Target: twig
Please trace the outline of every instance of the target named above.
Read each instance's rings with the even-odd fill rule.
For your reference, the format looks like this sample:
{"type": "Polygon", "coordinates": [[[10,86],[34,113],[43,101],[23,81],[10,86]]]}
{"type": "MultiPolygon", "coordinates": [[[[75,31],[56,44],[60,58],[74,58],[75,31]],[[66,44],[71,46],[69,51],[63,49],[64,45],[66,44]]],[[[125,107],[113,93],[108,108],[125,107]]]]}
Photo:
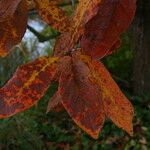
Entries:
{"type": "Polygon", "coordinates": [[[52,35],[46,36],[45,36],[41,34],[32,27],[28,25],[27,24],[27,28],[38,38],[39,42],[44,42],[49,40],[54,39],[58,36],[59,36],[59,33],[56,33],[52,35]]]}

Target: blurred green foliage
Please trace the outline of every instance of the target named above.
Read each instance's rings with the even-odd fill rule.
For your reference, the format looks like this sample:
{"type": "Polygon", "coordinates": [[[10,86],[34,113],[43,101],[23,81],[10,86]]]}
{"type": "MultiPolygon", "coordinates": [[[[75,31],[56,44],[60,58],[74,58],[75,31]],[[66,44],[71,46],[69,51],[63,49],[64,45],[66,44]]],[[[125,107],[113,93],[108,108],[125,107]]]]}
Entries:
{"type": "MultiPolygon", "coordinates": [[[[113,77],[130,100],[133,104],[135,109],[134,128],[134,136],[130,137],[123,131],[115,126],[110,120],[107,120],[98,140],[94,140],[85,133],[78,127],[76,125],[65,111],[61,112],[52,112],[45,114],[48,101],[55,91],[58,85],[54,84],[49,88],[46,94],[41,100],[38,104],[30,109],[9,118],[0,120],[0,150],[123,150],[150,150],[150,117],[150,97],[148,94],[142,97],[140,97],[133,95],[132,88],[132,76],[133,54],[130,37],[127,32],[123,37],[122,47],[115,53],[102,60],[111,73],[113,77]]],[[[17,66],[26,61],[27,58],[22,56],[19,52],[12,52],[11,56],[6,59],[0,59],[0,68],[5,68],[2,70],[0,70],[0,82],[1,86],[11,77],[17,66]],[[8,67],[5,67],[6,63],[8,67]]]]}

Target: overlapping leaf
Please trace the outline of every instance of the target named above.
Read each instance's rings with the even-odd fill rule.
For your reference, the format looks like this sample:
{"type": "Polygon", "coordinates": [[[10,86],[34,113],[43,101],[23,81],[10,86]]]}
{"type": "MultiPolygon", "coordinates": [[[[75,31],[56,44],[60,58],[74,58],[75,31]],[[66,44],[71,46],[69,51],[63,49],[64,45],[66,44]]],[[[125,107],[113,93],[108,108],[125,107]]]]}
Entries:
{"type": "Polygon", "coordinates": [[[55,55],[62,55],[60,54],[65,53],[71,50],[74,46],[82,34],[83,34],[85,25],[93,16],[95,16],[98,10],[99,5],[101,1],[102,0],[80,0],[74,15],[73,15],[71,19],[71,23],[70,25],[72,29],[71,28],[71,32],[63,34],[60,37],[57,41],[55,47],[55,55]]]}
{"type": "Polygon", "coordinates": [[[1,9],[0,10],[0,46],[0,56],[5,56],[13,46],[20,42],[24,34],[26,29],[27,19],[27,7],[26,0],[18,1],[20,0],[14,1],[16,0],[8,0],[6,3],[6,0],[2,0],[1,2],[0,0],[0,7],[5,7],[1,9]]]}
{"type": "Polygon", "coordinates": [[[43,57],[31,63],[22,66],[18,69],[13,77],[0,91],[0,118],[8,117],[26,109],[30,107],[38,101],[42,97],[49,86],[52,80],[59,81],[59,87],[57,91],[49,102],[47,112],[52,111],[58,111],[63,110],[62,104],[64,107],[75,122],[85,131],[94,138],[97,139],[100,131],[104,124],[105,116],[109,117],[118,127],[122,128],[126,131],[131,135],[133,131],[132,123],[133,115],[133,108],[131,104],[128,100],[123,94],[117,85],[111,77],[109,73],[102,64],[91,60],[88,56],[80,54],[79,50],[74,52],[69,56],[65,56],[61,58],[56,57],[52,58],[43,57]]]}
{"type": "Polygon", "coordinates": [[[0,89],[0,118],[3,118],[11,116],[28,108],[35,104],[45,93],[45,92],[50,85],[54,75],[56,67],[56,63],[58,59],[59,58],[53,58],[41,57],[33,62],[23,65],[17,69],[16,73],[14,75],[2,89],[0,89]]]}
{"type": "Polygon", "coordinates": [[[92,76],[95,81],[95,85],[96,83],[98,85],[100,90],[101,90],[102,96],[101,100],[102,100],[104,111],[106,116],[110,118],[118,127],[122,128],[131,135],[133,134],[133,128],[132,121],[134,113],[133,107],[129,101],[121,91],[118,86],[112,78],[110,74],[107,70],[102,63],[90,60],[91,59],[86,56],[81,55],[83,56],[79,57],[87,64],[91,72],[92,76]]]}
{"type": "Polygon", "coordinates": [[[58,112],[64,110],[64,106],[63,108],[61,101],[62,99],[60,93],[57,91],[49,101],[47,109],[47,113],[51,111],[56,112],[58,112]]]}
{"type": "MultiPolygon", "coordinates": [[[[79,38],[83,35],[81,42],[82,52],[92,56],[94,58],[98,58],[111,53],[115,49],[120,45],[120,35],[129,25],[133,17],[135,10],[135,0],[80,0],[77,9],[71,19],[67,17],[62,9],[56,6],[61,0],[35,0],[39,13],[45,21],[63,33],[57,41],[55,47],[55,56],[62,56],[60,57],[42,57],[28,64],[20,66],[14,75],[3,88],[0,89],[0,118],[9,117],[30,107],[40,100],[40,98],[44,95],[52,80],[59,82],[59,87],[57,91],[49,102],[47,112],[52,110],[56,111],[62,110],[64,107],[75,122],[84,130],[95,139],[97,139],[103,125],[106,116],[112,120],[118,127],[122,128],[131,135],[133,131],[132,123],[133,115],[133,108],[131,104],[123,94],[102,63],[96,62],[87,56],[80,53],[80,50],[75,48],[79,38]]],[[[8,0],[5,6],[5,0],[0,0],[0,8],[4,7],[0,12],[0,55],[4,56],[8,51],[9,49],[20,41],[25,31],[27,16],[27,11],[26,0],[8,0]],[[4,9],[9,11],[5,13],[4,9]]]]}
{"type": "Polygon", "coordinates": [[[91,1],[85,0],[79,0],[79,3],[74,15],[72,19],[73,20],[72,25],[73,31],[72,35],[72,39],[73,43],[77,41],[82,34],[83,34],[84,28],[86,24],[92,17],[96,15],[99,7],[99,5],[101,1],[102,0],[89,0],[91,1]]]}
{"type": "Polygon", "coordinates": [[[63,57],[61,61],[66,62],[61,65],[61,68],[59,73],[60,77],[58,90],[52,98],[49,103],[48,107],[48,111],[62,110],[61,102],[73,120],[85,131],[94,138],[97,139],[100,131],[103,126],[104,122],[106,116],[112,120],[118,127],[122,128],[132,136],[133,128],[132,121],[134,113],[132,105],[129,101],[123,94],[115,82],[111,77],[111,76],[102,63],[97,62],[92,60],[86,55],[81,55],[80,52],[73,52],[71,56],[63,57]]]}
{"type": "Polygon", "coordinates": [[[56,29],[61,32],[69,32],[71,30],[70,25],[70,21],[68,17],[63,10],[56,5],[57,2],[53,1],[52,2],[48,0],[35,0],[35,1],[37,8],[38,11],[40,15],[43,19],[45,21],[50,25],[52,26],[56,29]]]}
{"type": "Polygon", "coordinates": [[[85,33],[82,39],[81,40],[81,47],[86,54],[90,55],[94,58],[99,58],[103,57],[108,54],[111,53],[114,48],[114,44],[116,48],[116,43],[118,43],[119,36],[127,29],[132,20],[133,19],[136,7],[136,0],[102,0],[101,4],[100,5],[99,10],[96,16],[94,17],[86,24],[85,33]]]}
{"type": "Polygon", "coordinates": [[[96,139],[97,138],[102,127],[104,122],[104,113],[101,99],[101,93],[97,85],[92,82],[90,78],[91,78],[90,70],[89,69],[81,60],[77,59],[74,57],[73,59],[68,61],[67,66],[65,66],[65,70],[62,74],[60,78],[60,80],[59,91],[62,99],[62,103],[67,111],[70,115],[71,117],[80,127],[94,138],[96,139]]]}

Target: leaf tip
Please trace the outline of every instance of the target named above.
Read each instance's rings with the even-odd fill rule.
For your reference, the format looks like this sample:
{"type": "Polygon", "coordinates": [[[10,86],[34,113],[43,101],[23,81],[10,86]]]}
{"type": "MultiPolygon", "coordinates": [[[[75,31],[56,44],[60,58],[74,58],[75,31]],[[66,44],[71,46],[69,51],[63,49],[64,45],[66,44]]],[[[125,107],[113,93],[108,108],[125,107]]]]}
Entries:
{"type": "Polygon", "coordinates": [[[73,119],[78,126],[89,135],[94,139],[97,140],[99,137],[99,135],[101,128],[99,128],[96,130],[92,130],[89,128],[88,128],[80,123],[79,121],[73,119]]]}

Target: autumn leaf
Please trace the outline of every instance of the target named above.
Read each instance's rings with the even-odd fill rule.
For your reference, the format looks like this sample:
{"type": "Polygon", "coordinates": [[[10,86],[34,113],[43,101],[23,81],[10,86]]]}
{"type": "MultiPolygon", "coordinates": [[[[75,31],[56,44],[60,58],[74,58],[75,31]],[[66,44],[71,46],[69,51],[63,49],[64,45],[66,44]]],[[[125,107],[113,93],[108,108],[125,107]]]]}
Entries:
{"type": "Polygon", "coordinates": [[[44,57],[40,58],[35,61],[28,64],[22,66],[18,68],[12,79],[0,90],[0,118],[9,117],[30,107],[40,100],[40,99],[45,93],[47,89],[50,85],[52,80],[59,82],[58,91],[53,95],[52,99],[48,102],[47,112],[52,111],[61,111],[64,107],[76,124],[95,139],[97,139],[102,128],[105,120],[105,116],[109,117],[117,126],[123,129],[131,135],[133,131],[132,123],[133,115],[133,108],[131,104],[128,100],[123,94],[117,85],[111,77],[111,76],[102,63],[93,60],[87,56],[80,53],[80,48],[67,56],[64,56],[60,58],[56,57],[51,58],[49,57],[44,57]]]}
{"type": "Polygon", "coordinates": [[[3,22],[9,18],[13,17],[14,14],[19,4],[22,0],[6,0],[8,1],[4,0],[1,0],[0,3],[0,22],[3,22]]]}
{"type": "Polygon", "coordinates": [[[121,34],[126,30],[133,19],[135,13],[136,5],[136,0],[109,0],[103,0],[100,4],[99,10],[96,16],[91,19],[86,25],[84,34],[81,40],[81,49],[82,47],[84,53],[88,55],[90,55],[94,58],[101,58],[111,53],[114,49],[114,44],[116,47],[116,43],[118,43],[118,40],[121,34]]]}
{"type": "MultiPolygon", "coordinates": [[[[52,97],[49,101],[48,104],[47,109],[46,113],[47,111],[47,113],[51,111],[56,112],[64,110],[64,106],[63,108],[61,101],[62,101],[62,98],[59,91],[57,91],[52,97]]],[[[60,77],[62,74],[62,73],[66,71],[66,66],[68,66],[68,62],[72,59],[71,58],[70,56],[65,56],[61,57],[57,63],[57,68],[55,69],[55,73],[54,78],[53,78],[55,82],[59,83],[60,77]]]]}
{"type": "Polygon", "coordinates": [[[106,116],[112,120],[117,126],[123,129],[128,133],[131,135],[133,134],[133,128],[132,121],[134,114],[134,110],[131,103],[129,101],[121,91],[118,86],[112,78],[110,74],[101,62],[97,62],[87,57],[88,56],[81,55],[80,58],[83,62],[87,64],[91,72],[92,76],[95,81],[95,85],[96,83],[98,85],[100,90],[101,90],[102,96],[101,100],[102,100],[104,111],[106,116]]]}
{"type": "Polygon", "coordinates": [[[104,114],[101,101],[100,102],[100,97],[101,93],[98,88],[90,79],[90,71],[88,67],[81,61],[75,58],[71,59],[71,57],[66,66],[60,77],[59,86],[58,92],[59,91],[62,98],[62,103],[65,108],[71,117],[80,127],[94,138],[97,138],[101,129],[103,125],[104,119],[104,114]]]}
{"type": "Polygon", "coordinates": [[[79,3],[77,8],[72,19],[73,20],[72,23],[73,32],[72,35],[72,39],[73,43],[77,41],[82,34],[83,34],[84,28],[86,24],[92,17],[96,15],[99,7],[99,5],[101,1],[102,0],[89,0],[91,1],[85,0],[79,0],[79,3]]]}
{"type": "Polygon", "coordinates": [[[68,52],[69,51],[73,48],[74,48],[75,44],[77,44],[77,42],[82,34],[84,33],[84,29],[86,24],[92,17],[96,15],[100,4],[101,0],[79,0],[79,5],[78,3],[77,8],[74,14],[71,18],[71,22],[70,24],[71,28],[71,32],[65,33],[60,36],[56,42],[54,50],[55,54],[55,56],[61,55],[68,52]]]}
{"type": "MultiPolygon", "coordinates": [[[[86,55],[90,55],[94,58],[100,58],[111,53],[121,45],[120,36],[123,31],[124,32],[131,22],[135,11],[135,1],[125,0],[80,0],[74,15],[70,19],[58,5],[62,0],[34,0],[39,13],[44,20],[62,33],[55,45],[54,57],[42,57],[30,63],[20,66],[12,78],[8,81],[4,87],[0,89],[0,118],[6,118],[31,107],[41,99],[53,80],[59,83],[58,89],[51,99],[48,104],[47,111],[59,111],[65,108],[66,110],[77,125],[94,138],[97,139],[102,128],[106,117],[110,118],[116,125],[124,130],[131,135],[133,134],[133,128],[132,121],[134,113],[133,107],[129,101],[121,91],[118,86],[112,78],[110,74],[101,62],[97,62],[86,55]],[[82,49],[76,49],[78,42],[80,42],[82,49]]],[[[27,19],[27,7],[26,0],[8,0],[4,6],[5,1],[1,0],[0,3],[0,20],[0,56],[6,55],[11,47],[18,43],[21,39],[25,31],[27,19]]]]}
{"type": "Polygon", "coordinates": [[[54,94],[50,101],[49,101],[47,109],[47,113],[50,111],[55,111],[55,112],[63,110],[62,104],[76,124],[95,139],[97,139],[102,128],[105,120],[105,116],[111,119],[116,125],[124,130],[131,135],[133,134],[133,128],[132,121],[134,113],[133,107],[129,101],[124,95],[119,88],[115,82],[111,77],[110,73],[107,70],[102,63],[94,61],[89,57],[81,54],[80,49],[77,49],[69,55],[63,57],[58,61],[54,79],[59,83],[58,91],[54,94]]]}
{"type": "Polygon", "coordinates": [[[40,100],[41,97],[44,96],[45,92],[50,85],[51,82],[55,73],[56,65],[57,60],[58,62],[58,58],[54,58],[42,57],[28,64],[23,65],[19,67],[14,75],[0,91],[0,118],[3,118],[11,116],[26,109],[30,107],[40,100]]]}
{"type": "Polygon", "coordinates": [[[1,2],[0,0],[0,7],[4,7],[0,9],[0,17],[3,17],[1,18],[0,19],[0,56],[4,56],[9,52],[11,48],[21,41],[22,38],[26,30],[27,18],[27,7],[26,0],[18,1],[20,0],[8,0],[6,4],[6,0],[2,0],[1,2]]]}
{"type": "Polygon", "coordinates": [[[57,91],[49,101],[47,108],[46,114],[47,113],[51,111],[52,112],[59,112],[65,109],[64,108],[62,105],[61,101],[62,99],[60,93],[57,91]]]}
{"type": "Polygon", "coordinates": [[[56,29],[61,32],[69,32],[71,30],[70,25],[70,21],[68,17],[63,10],[56,5],[56,2],[52,1],[52,2],[48,0],[35,0],[37,11],[38,9],[39,14],[42,18],[45,21],[50,25],[56,29]]]}

